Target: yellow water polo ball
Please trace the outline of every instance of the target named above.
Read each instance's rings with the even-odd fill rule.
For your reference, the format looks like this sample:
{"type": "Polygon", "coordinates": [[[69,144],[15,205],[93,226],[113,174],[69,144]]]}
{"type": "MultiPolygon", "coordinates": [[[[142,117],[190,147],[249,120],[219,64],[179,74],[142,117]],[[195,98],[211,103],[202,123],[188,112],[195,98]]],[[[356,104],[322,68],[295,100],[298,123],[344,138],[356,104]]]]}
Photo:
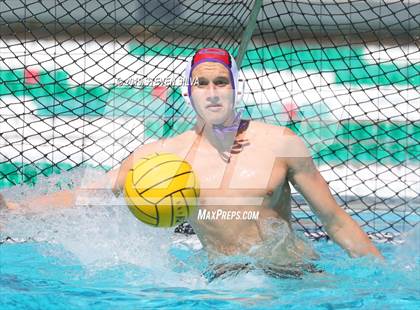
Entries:
{"type": "Polygon", "coordinates": [[[170,227],[181,223],[191,215],[193,214],[197,205],[199,194],[199,185],[198,180],[189,163],[174,154],[168,153],[155,153],[148,156],[141,158],[129,171],[126,177],[124,189],[124,196],[129,208],[136,218],[149,225],[160,227],[170,227]]]}

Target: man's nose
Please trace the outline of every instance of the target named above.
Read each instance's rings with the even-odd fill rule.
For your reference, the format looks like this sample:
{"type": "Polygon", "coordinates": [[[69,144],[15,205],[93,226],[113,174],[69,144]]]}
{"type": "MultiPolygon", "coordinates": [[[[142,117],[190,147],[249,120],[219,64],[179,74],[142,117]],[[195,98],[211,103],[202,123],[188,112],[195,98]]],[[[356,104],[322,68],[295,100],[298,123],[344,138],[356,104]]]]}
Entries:
{"type": "Polygon", "coordinates": [[[213,83],[211,83],[208,85],[207,92],[208,92],[206,100],[210,102],[211,103],[217,103],[220,99],[216,91],[215,86],[213,83]]]}

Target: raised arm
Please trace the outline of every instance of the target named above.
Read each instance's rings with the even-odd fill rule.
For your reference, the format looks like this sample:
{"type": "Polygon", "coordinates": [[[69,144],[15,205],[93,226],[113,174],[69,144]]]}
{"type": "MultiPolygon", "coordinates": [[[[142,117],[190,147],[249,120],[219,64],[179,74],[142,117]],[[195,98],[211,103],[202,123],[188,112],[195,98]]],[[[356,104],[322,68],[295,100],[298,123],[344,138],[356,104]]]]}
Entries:
{"type": "Polygon", "coordinates": [[[294,186],[304,197],[310,206],[312,210],[321,220],[329,236],[353,257],[362,256],[371,254],[383,258],[380,253],[370,240],[365,232],[360,227],[343,209],[339,207],[332,195],[326,182],[315,166],[309,153],[302,140],[289,130],[284,141],[283,150],[288,167],[288,179],[294,186]]]}

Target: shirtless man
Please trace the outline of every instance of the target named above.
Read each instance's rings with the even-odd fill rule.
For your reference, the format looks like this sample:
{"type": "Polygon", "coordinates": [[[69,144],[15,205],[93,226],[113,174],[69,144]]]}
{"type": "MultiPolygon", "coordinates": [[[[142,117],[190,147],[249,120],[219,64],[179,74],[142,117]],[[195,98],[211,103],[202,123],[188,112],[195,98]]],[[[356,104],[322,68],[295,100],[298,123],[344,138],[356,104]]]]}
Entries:
{"type": "MultiPolygon", "coordinates": [[[[304,196],[313,211],[321,220],[329,236],[353,257],[367,255],[382,256],[358,225],[334,200],[325,181],[316,168],[309,153],[301,139],[288,129],[259,122],[241,120],[240,115],[235,113],[234,106],[239,97],[238,74],[234,60],[226,50],[208,48],[199,50],[192,59],[186,70],[186,77],[198,82],[189,86],[184,95],[193,106],[197,115],[196,124],[194,128],[173,138],[164,139],[141,146],[126,159],[119,168],[111,171],[107,174],[113,184],[113,190],[117,195],[121,193],[127,172],[139,158],[154,152],[166,152],[175,153],[190,163],[200,182],[199,211],[191,216],[189,220],[204,247],[211,255],[222,254],[228,255],[243,254],[257,257],[274,263],[283,264],[299,259],[300,255],[314,256],[302,243],[293,238],[290,232],[291,208],[291,198],[289,182],[304,196]],[[220,210],[234,214],[234,218],[200,219],[198,215],[204,211],[209,212],[220,210]],[[257,212],[259,218],[248,220],[240,216],[250,212],[257,212]],[[289,243],[293,243],[292,251],[289,243]]],[[[63,191],[32,200],[30,205],[49,205],[70,206],[75,205],[76,195],[74,191],[63,191]]],[[[9,208],[17,208],[16,204],[8,203],[9,208]]]]}

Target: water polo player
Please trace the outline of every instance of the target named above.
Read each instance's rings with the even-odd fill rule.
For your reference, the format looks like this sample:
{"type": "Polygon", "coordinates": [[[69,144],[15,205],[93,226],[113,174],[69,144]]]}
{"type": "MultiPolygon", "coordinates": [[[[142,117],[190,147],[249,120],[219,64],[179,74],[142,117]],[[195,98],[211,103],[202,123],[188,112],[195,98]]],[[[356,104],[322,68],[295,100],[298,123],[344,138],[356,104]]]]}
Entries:
{"type": "MultiPolygon", "coordinates": [[[[275,265],[283,265],[295,262],[300,263],[303,257],[315,257],[314,253],[291,233],[291,197],[290,182],[303,195],[313,211],[320,219],[329,236],[352,256],[372,255],[382,257],[379,252],[359,226],[344,210],[339,207],[331,194],[327,184],[317,169],[302,140],[289,129],[254,121],[242,120],[240,113],[235,113],[235,103],[240,99],[241,89],[238,78],[238,71],[233,57],[225,50],[217,48],[206,48],[198,50],[188,64],[185,77],[198,83],[191,83],[182,94],[196,112],[196,124],[194,128],[175,137],[164,139],[141,146],[126,159],[119,168],[108,173],[108,181],[112,181],[114,191],[118,196],[122,191],[127,173],[138,160],[152,153],[173,153],[190,163],[200,182],[199,209],[188,219],[204,247],[211,256],[244,254],[256,257],[259,262],[265,261],[275,265]],[[249,214],[257,215],[250,219],[249,214]]],[[[64,191],[32,200],[29,205],[46,205],[71,206],[75,204],[75,191],[64,191]]],[[[18,208],[16,204],[8,203],[9,208],[18,208]]]]}

